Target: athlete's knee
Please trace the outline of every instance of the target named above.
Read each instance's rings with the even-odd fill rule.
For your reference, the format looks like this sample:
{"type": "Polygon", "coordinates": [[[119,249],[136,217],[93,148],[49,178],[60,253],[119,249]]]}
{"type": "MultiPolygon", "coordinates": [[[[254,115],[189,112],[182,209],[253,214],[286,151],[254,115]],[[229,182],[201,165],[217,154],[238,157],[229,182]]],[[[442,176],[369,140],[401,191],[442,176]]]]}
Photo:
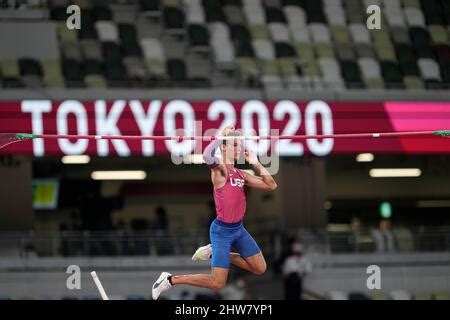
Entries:
{"type": "Polygon", "coordinates": [[[261,275],[265,273],[267,269],[267,266],[265,260],[254,267],[252,271],[253,271],[253,273],[257,275],[261,275]]]}
{"type": "Polygon", "coordinates": [[[215,290],[219,290],[223,288],[225,286],[226,282],[226,281],[222,279],[212,278],[211,284],[211,288],[215,290]]]}

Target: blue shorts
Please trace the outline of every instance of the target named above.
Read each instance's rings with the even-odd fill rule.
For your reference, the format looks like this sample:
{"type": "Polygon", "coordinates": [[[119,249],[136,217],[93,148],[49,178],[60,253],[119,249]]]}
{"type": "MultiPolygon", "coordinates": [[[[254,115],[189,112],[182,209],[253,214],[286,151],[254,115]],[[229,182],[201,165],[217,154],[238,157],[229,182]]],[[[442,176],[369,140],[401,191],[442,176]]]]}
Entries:
{"type": "Polygon", "coordinates": [[[255,241],[243,226],[242,222],[232,223],[226,223],[216,219],[211,223],[210,230],[210,237],[212,248],[211,267],[227,268],[228,269],[230,265],[230,253],[232,249],[244,258],[250,257],[262,251],[260,249],[255,241]]]}

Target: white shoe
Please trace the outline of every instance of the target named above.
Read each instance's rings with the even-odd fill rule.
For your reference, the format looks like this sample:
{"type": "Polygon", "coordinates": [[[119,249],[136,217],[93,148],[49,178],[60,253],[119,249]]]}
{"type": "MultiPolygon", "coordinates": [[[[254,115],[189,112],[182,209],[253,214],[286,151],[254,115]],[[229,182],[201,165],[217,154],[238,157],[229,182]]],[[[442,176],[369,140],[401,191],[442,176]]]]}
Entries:
{"type": "Polygon", "coordinates": [[[169,281],[168,277],[172,275],[171,274],[167,272],[162,272],[161,274],[152,287],[152,296],[153,300],[157,300],[159,296],[162,292],[167,290],[172,286],[169,281]]]}
{"type": "Polygon", "coordinates": [[[207,260],[211,259],[212,251],[212,246],[213,245],[209,244],[208,245],[198,248],[192,257],[192,260],[195,261],[203,260],[207,260]]]}

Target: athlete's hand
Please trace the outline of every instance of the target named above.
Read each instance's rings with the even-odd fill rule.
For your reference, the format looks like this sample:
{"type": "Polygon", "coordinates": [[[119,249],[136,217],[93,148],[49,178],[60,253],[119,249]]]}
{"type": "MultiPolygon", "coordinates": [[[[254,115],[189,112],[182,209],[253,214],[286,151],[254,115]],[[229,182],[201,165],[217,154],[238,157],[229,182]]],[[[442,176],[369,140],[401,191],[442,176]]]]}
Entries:
{"type": "Polygon", "coordinates": [[[244,156],[246,161],[251,164],[254,165],[258,164],[258,159],[255,152],[251,150],[246,149],[244,152],[244,156]]]}
{"type": "Polygon", "coordinates": [[[222,130],[221,135],[222,136],[226,136],[231,132],[235,130],[234,126],[232,125],[230,125],[226,127],[222,130]]]}

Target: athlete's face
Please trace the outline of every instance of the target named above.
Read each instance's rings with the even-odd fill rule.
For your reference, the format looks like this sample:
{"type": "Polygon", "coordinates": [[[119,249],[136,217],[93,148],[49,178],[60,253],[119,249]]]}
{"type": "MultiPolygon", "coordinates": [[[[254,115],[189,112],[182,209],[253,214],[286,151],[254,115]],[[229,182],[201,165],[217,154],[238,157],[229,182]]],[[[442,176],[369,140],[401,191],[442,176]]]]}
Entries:
{"type": "Polygon", "coordinates": [[[227,140],[225,146],[225,150],[227,155],[231,156],[233,160],[237,160],[239,158],[242,151],[242,141],[238,139],[234,139],[230,140],[227,140]]]}

